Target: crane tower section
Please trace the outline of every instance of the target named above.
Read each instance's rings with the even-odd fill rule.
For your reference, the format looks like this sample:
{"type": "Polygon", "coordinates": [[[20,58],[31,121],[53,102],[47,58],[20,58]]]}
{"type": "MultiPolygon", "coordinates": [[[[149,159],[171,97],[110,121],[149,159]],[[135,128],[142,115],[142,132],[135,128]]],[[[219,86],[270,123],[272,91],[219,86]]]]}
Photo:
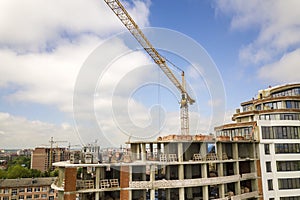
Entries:
{"type": "Polygon", "coordinates": [[[152,45],[138,26],[128,13],[119,0],[104,0],[106,3],[121,21],[129,31],[141,45],[153,60],[160,68],[169,79],[177,88],[181,93],[180,111],[181,125],[181,135],[189,135],[189,121],[188,104],[192,104],[196,101],[190,97],[187,92],[185,86],[185,82],[184,73],[182,70],[182,83],[177,79],[171,70],[168,66],[165,59],[162,57],[152,45]]]}

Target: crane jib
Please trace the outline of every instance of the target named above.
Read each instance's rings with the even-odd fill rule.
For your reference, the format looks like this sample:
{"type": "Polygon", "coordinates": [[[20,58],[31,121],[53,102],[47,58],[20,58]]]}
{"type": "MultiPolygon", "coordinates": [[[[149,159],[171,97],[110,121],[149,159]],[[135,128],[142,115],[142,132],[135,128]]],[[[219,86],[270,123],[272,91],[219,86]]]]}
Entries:
{"type": "Polygon", "coordinates": [[[145,50],[148,54],[153,60],[160,68],[168,78],[177,88],[181,93],[182,98],[181,99],[181,134],[185,135],[189,135],[189,123],[188,104],[192,104],[196,101],[190,97],[185,89],[185,85],[184,72],[182,74],[182,85],[178,80],[167,65],[165,60],[157,51],[152,45],[138,26],[128,13],[121,3],[117,0],[104,0],[111,9],[140,44],[145,50]]]}

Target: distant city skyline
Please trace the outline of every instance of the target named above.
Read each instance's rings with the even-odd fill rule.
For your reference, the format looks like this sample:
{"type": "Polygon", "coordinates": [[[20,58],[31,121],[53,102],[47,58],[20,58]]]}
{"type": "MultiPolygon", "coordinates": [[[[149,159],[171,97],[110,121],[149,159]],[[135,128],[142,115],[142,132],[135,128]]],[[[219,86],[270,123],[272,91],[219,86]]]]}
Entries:
{"type": "MultiPolygon", "coordinates": [[[[0,148],[10,149],[21,148],[31,148],[47,143],[51,136],[59,140],[67,140],[73,144],[81,144],[73,117],[73,95],[74,87],[79,71],[90,54],[101,44],[118,33],[127,31],[102,0],[88,2],[79,0],[61,2],[57,1],[45,2],[40,1],[22,2],[4,0],[0,8],[0,91],[0,148]]],[[[226,98],[219,101],[225,101],[226,121],[230,120],[231,115],[240,103],[255,96],[258,90],[277,85],[300,81],[299,65],[300,61],[300,14],[298,10],[300,2],[295,0],[286,2],[280,1],[240,1],[234,0],[216,1],[170,1],[146,0],[144,1],[123,1],[126,8],[140,27],[157,27],[164,28],[184,34],[192,39],[204,48],[216,65],[224,84],[226,98]]],[[[159,100],[147,101],[150,87],[144,91],[137,93],[129,111],[138,125],[142,126],[149,121],[149,111],[159,100]]],[[[109,135],[114,132],[120,131],[111,115],[110,103],[105,98],[95,102],[96,106],[103,115],[101,119],[106,131],[109,135]]],[[[201,101],[197,102],[200,108],[199,113],[200,126],[206,127],[210,123],[211,107],[219,99],[210,99],[209,92],[204,86],[201,101]]],[[[179,107],[174,96],[163,93],[161,96],[171,97],[172,101],[162,102],[167,111],[166,116],[173,123],[163,129],[173,131],[179,128],[179,107]]],[[[135,67],[153,64],[143,51],[137,51],[128,56],[122,64],[122,72],[133,69],[133,59],[135,67]]],[[[124,144],[129,137],[121,134],[120,137],[114,139],[116,143],[124,144]]],[[[124,47],[113,44],[110,51],[124,47]]],[[[159,99],[159,94],[156,88],[153,97],[159,99]]],[[[116,82],[124,77],[114,76],[116,82]]],[[[105,89],[114,90],[109,83],[105,89]]],[[[144,78],[137,77],[137,84],[144,78]]],[[[91,138],[91,143],[95,140],[100,138],[91,138]]],[[[159,52],[167,56],[166,52],[159,52]]]]}

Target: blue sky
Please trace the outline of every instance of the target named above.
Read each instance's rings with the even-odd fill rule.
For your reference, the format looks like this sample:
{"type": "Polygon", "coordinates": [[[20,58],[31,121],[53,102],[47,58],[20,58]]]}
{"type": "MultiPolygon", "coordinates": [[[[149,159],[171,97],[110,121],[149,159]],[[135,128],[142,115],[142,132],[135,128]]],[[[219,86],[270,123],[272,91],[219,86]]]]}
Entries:
{"type": "MultiPolygon", "coordinates": [[[[72,144],[86,143],[101,139],[101,135],[89,135],[89,130],[82,130],[74,119],[73,96],[75,84],[84,63],[91,58],[92,52],[107,41],[115,37],[118,33],[127,31],[117,18],[102,0],[49,1],[27,0],[22,2],[15,0],[5,0],[0,3],[0,143],[0,148],[32,147],[47,143],[51,136],[59,140],[69,140],[72,144]]],[[[254,97],[259,89],[300,80],[300,26],[299,0],[281,1],[249,1],[227,0],[204,1],[191,0],[169,1],[148,0],[146,1],[122,1],[140,27],[154,27],[163,28],[183,34],[204,48],[220,72],[226,97],[222,99],[216,99],[224,105],[226,123],[240,103],[254,97]]],[[[153,66],[144,70],[138,70],[137,66],[154,65],[144,52],[130,50],[122,42],[111,44],[103,56],[109,56],[109,52],[119,49],[131,52],[127,55],[114,62],[106,77],[98,82],[100,96],[95,99],[94,106],[96,110],[94,114],[99,122],[101,128],[111,145],[117,145],[128,139],[128,132],[135,132],[132,128],[118,124],[112,114],[111,92],[121,81],[123,88],[134,88],[148,78],[150,73],[157,73],[159,78],[159,70],[153,66]],[[120,80],[130,73],[137,75],[125,83],[120,80]]],[[[159,88],[151,86],[140,90],[128,99],[132,91],[123,91],[114,99],[117,103],[119,122],[127,122],[128,114],[135,125],[140,128],[150,126],[152,113],[154,118],[165,117],[165,127],[161,130],[161,134],[179,133],[179,109],[173,94],[162,90],[162,94],[158,95],[159,88]],[[161,103],[164,115],[158,117],[157,110],[153,109],[157,103],[161,103]]],[[[201,101],[197,103],[199,110],[191,112],[191,118],[198,120],[201,127],[196,133],[212,131],[205,125],[211,122],[210,91],[205,90],[205,80],[199,79],[200,85],[204,87],[201,93],[197,93],[201,101]]],[[[179,65],[184,62],[169,54],[162,51],[179,65]]],[[[87,113],[79,115],[85,122],[89,120],[87,113]]],[[[169,86],[166,80],[160,80],[165,85],[169,86]]],[[[189,71],[188,66],[184,66],[185,70],[189,71]]],[[[80,110],[85,111],[84,105],[80,110]]],[[[152,77],[154,82],[158,80],[152,77]]]]}

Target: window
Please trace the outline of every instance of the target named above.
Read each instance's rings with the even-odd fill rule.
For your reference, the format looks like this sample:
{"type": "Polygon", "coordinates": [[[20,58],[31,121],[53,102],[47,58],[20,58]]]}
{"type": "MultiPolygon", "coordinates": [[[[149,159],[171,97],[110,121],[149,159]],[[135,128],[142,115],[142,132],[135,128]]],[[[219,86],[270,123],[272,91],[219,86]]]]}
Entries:
{"type": "Polygon", "coordinates": [[[275,153],[278,154],[294,153],[300,153],[300,143],[286,143],[284,144],[275,144],[275,153]]]}
{"type": "Polygon", "coordinates": [[[270,154],[270,149],[269,144],[264,144],[265,154],[268,155],[270,154]]]}
{"type": "Polygon", "coordinates": [[[17,195],[18,192],[17,189],[12,189],[12,194],[13,196],[17,195]]]}
{"type": "Polygon", "coordinates": [[[43,198],[47,198],[47,194],[43,194],[42,193],[41,198],[45,199],[43,198]]]}
{"type": "Polygon", "coordinates": [[[48,188],[46,187],[42,187],[42,191],[44,192],[48,191],[48,188]]]}
{"type": "Polygon", "coordinates": [[[298,196],[292,196],[294,197],[290,196],[292,197],[280,197],[280,200],[300,200],[300,197],[298,196]]]}
{"type": "Polygon", "coordinates": [[[271,178],[269,181],[268,179],[268,190],[273,190],[273,182],[271,178]]]}
{"type": "Polygon", "coordinates": [[[25,192],[25,188],[19,188],[19,193],[24,192],[25,192]]]}
{"type": "Polygon", "coordinates": [[[28,195],[27,194],[26,199],[32,199],[32,195],[28,195]]]}
{"type": "Polygon", "coordinates": [[[278,181],[278,185],[280,190],[296,189],[299,189],[300,187],[300,178],[289,178],[287,179],[279,179],[278,181]]]}
{"type": "Polygon", "coordinates": [[[19,198],[19,200],[24,200],[24,195],[20,195],[19,198]]]}
{"type": "Polygon", "coordinates": [[[27,188],[27,192],[32,192],[32,188],[27,188]]]}
{"type": "Polygon", "coordinates": [[[49,200],[54,200],[54,196],[49,196],[49,200]]]}
{"type": "Polygon", "coordinates": [[[300,127],[298,126],[281,126],[267,127],[263,126],[261,127],[262,137],[264,139],[299,139],[299,133],[300,127]]]}
{"type": "Polygon", "coordinates": [[[35,194],[34,197],[36,199],[40,197],[40,195],[39,194],[35,194]]]}
{"type": "Polygon", "coordinates": [[[277,171],[300,171],[300,162],[299,160],[297,161],[277,161],[276,163],[277,167],[277,171]]]}
{"type": "Polygon", "coordinates": [[[4,196],[3,199],[4,200],[9,200],[9,197],[8,196],[4,196]]]}
{"type": "Polygon", "coordinates": [[[271,166],[271,162],[266,162],[266,172],[272,172],[271,166]]]}
{"type": "Polygon", "coordinates": [[[38,187],[34,188],[35,193],[36,192],[39,192],[40,191],[40,187],[38,187]]]}
{"type": "Polygon", "coordinates": [[[4,194],[9,194],[9,189],[7,188],[4,189],[4,194]]]}

